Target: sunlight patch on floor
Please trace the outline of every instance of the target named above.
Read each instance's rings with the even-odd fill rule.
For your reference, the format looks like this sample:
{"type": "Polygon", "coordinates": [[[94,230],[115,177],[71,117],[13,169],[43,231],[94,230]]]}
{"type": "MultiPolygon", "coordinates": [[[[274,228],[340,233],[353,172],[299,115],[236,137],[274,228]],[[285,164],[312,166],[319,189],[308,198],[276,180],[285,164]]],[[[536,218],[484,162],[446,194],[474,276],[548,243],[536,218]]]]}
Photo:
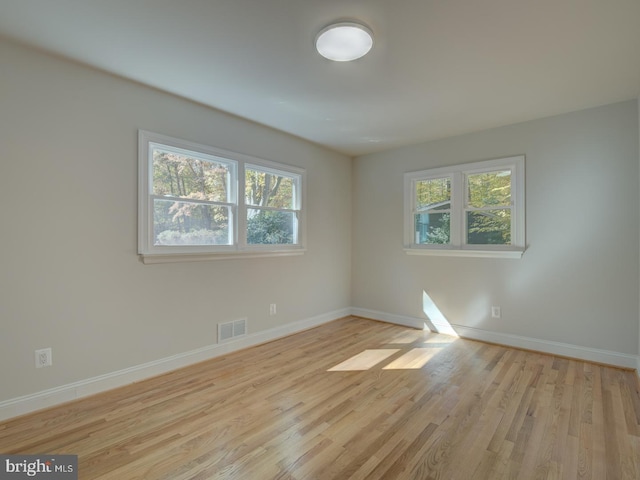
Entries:
{"type": "Polygon", "coordinates": [[[423,331],[406,331],[408,332],[403,332],[393,336],[387,343],[392,344],[409,344],[413,343],[422,339],[424,335],[423,331]]]}
{"type": "Polygon", "coordinates": [[[414,369],[421,369],[439,350],[435,348],[416,348],[409,351],[383,368],[383,370],[414,369]]]}
{"type": "Polygon", "coordinates": [[[372,349],[370,350],[366,350],[335,366],[327,371],[359,371],[368,370],[398,352],[400,349],[372,349]]]}
{"type": "Polygon", "coordinates": [[[440,335],[434,336],[426,339],[421,343],[426,344],[431,344],[439,346],[445,344],[450,344],[456,341],[460,337],[455,337],[448,335],[440,335]]]}

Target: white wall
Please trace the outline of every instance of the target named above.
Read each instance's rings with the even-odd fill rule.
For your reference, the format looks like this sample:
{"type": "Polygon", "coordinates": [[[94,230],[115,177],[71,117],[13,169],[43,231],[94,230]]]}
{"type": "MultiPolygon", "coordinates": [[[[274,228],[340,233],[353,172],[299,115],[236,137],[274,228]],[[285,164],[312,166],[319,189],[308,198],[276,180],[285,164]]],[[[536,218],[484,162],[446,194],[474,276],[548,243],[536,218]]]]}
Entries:
{"type": "Polygon", "coordinates": [[[190,102],[47,54],[0,40],[0,196],[2,232],[0,236],[0,402],[53,388],[215,344],[217,323],[248,316],[250,334],[350,307],[350,239],[351,159],[281,133],[190,102]],[[304,256],[155,265],[143,265],[137,258],[137,132],[139,128],[305,168],[308,174],[308,251],[304,256]],[[53,347],[53,367],[34,369],[34,349],[53,347]],[[277,303],[278,315],[268,317],[269,303],[277,303]]]}
{"type": "Polygon", "coordinates": [[[635,366],[638,350],[639,286],[638,101],[626,102],[422,144],[357,158],[354,162],[354,178],[352,302],[354,306],[382,318],[423,319],[422,294],[426,290],[450,323],[477,332],[494,332],[508,336],[572,345],[622,354],[628,366],[635,366]],[[526,220],[528,249],[521,260],[407,256],[403,251],[403,174],[408,171],[517,155],[526,154],[526,220]],[[502,319],[490,319],[490,305],[502,306],[502,319]]]}
{"type": "Polygon", "coordinates": [[[427,291],[452,324],[634,355],[640,350],[639,280],[639,101],[633,101],[414,146],[351,160],[309,143],[161,92],[11,43],[0,41],[0,220],[0,403],[60,387],[215,344],[217,322],[248,316],[250,333],[273,331],[303,320],[349,310],[349,306],[403,318],[423,319],[422,290],[427,291]],[[308,171],[308,251],[305,256],[143,266],[136,256],[137,132],[140,128],[302,167],[308,171]],[[402,180],[403,172],[518,154],[527,155],[527,236],[529,248],[521,260],[409,257],[402,252],[402,180]],[[54,366],[35,370],[33,350],[52,346],[54,366]],[[489,305],[502,305],[503,320],[488,319],[489,305]],[[268,317],[268,303],[278,303],[278,316],[268,317]]]}

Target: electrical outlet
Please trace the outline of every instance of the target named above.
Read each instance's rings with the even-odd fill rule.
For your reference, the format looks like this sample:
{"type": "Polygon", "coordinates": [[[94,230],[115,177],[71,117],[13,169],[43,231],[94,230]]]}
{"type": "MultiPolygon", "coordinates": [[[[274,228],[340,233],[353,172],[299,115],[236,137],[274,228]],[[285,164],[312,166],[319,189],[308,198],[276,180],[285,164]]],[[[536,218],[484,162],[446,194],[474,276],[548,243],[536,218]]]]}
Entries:
{"type": "Polygon", "coordinates": [[[499,306],[492,306],[491,309],[491,314],[492,318],[501,318],[501,307],[499,306]]]}
{"type": "Polygon", "coordinates": [[[276,305],[277,304],[273,303],[271,305],[270,303],[270,308],[269,312],[270,316],[276,315],[277,311],[276,305]]]}
{"type": "Polygon", "coordinates": [[[47,348],[45,349],[35,350],[35,364],[36,368],[48,367],[52,365],[52,348],[47,348]]]}

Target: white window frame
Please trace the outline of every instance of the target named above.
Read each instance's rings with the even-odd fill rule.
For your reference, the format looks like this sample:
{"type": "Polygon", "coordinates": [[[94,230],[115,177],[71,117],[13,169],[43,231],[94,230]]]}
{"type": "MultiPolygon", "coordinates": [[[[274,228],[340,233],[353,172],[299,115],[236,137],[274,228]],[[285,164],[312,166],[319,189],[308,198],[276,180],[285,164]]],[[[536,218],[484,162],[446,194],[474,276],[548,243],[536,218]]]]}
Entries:
{"type": "Polygon", "coordinates": [[[303,169],[243,154],[179,139],[139,129],[138,142],[138,253],[144,264],[178,262],[218,260],[232,258],[262,257],[299,255],[305,253],[306,220],[304,211],[306,187],[306,171],[303,169]],[[153,160],[152,149],[156,145],[177,153],[192,153],[199,158],[209,159],[228,165],[230,174],[230,194],[227,202],[203,202],[210,204],[229,206],[233,219],[230,225],[232,241],[230,245],[202,245],[162,246],[154,244],[153,231],[153,160]],[[294,213],[297,219],[295,244],[247,244],[247,208],[255,208],[245,204],[245,167],[275,174],[284,175],[293,179],[295,192],[293,208],[285,210],[294,213]]]}
{"type": "Polygon", "coordinates": [[[404,250],[408,255],[427,255],[506,258],[521,258],[526,248],[525,231],[525,159],[524,155],[491,160],[404,173],[404,250]],[[511,170],[511,245],[482,245],[466,243],[466,212],[473,209],[467,207],[465,195],[468,175],[505,170],[511,170]],[[445,245],[437,244],[417,244],[415,238],[415,213],[417,213],[416,196],[416,184],[421,181],[446,177],[451,179],[450,243],[445,245]]]}

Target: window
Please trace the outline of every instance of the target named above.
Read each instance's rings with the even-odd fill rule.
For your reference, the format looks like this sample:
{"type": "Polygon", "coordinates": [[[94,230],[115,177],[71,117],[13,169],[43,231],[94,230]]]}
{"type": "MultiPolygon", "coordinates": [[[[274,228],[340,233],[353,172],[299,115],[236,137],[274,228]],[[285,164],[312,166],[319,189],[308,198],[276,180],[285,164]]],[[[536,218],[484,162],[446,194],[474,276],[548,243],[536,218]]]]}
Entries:
{"type": "Polygon", "coordinates": [[[524,155],[501,159],[420,171],[405,174],[405,251],[410,254],[502,257],[520,258],[525,247],[524,190],[524,155]]]}
{"type": "Polygon", "coordinates": [[[254,165],[245,165],[245,202],[247,206],[246,220],[247,224],[247,243],[252,245],[267,244],[276,244],[289,245],[298,243],[298,225],[297,192],[297,176],[287,172],[254,165]]]}
{"type": "Polygon", "coordinates": [[[304,170],[148,132],[139,131],[139,242],[138,251],[145,263],[226,258],[230,256],[266,256],[302,253],[303,221],[302,198],[304,170]]]}

